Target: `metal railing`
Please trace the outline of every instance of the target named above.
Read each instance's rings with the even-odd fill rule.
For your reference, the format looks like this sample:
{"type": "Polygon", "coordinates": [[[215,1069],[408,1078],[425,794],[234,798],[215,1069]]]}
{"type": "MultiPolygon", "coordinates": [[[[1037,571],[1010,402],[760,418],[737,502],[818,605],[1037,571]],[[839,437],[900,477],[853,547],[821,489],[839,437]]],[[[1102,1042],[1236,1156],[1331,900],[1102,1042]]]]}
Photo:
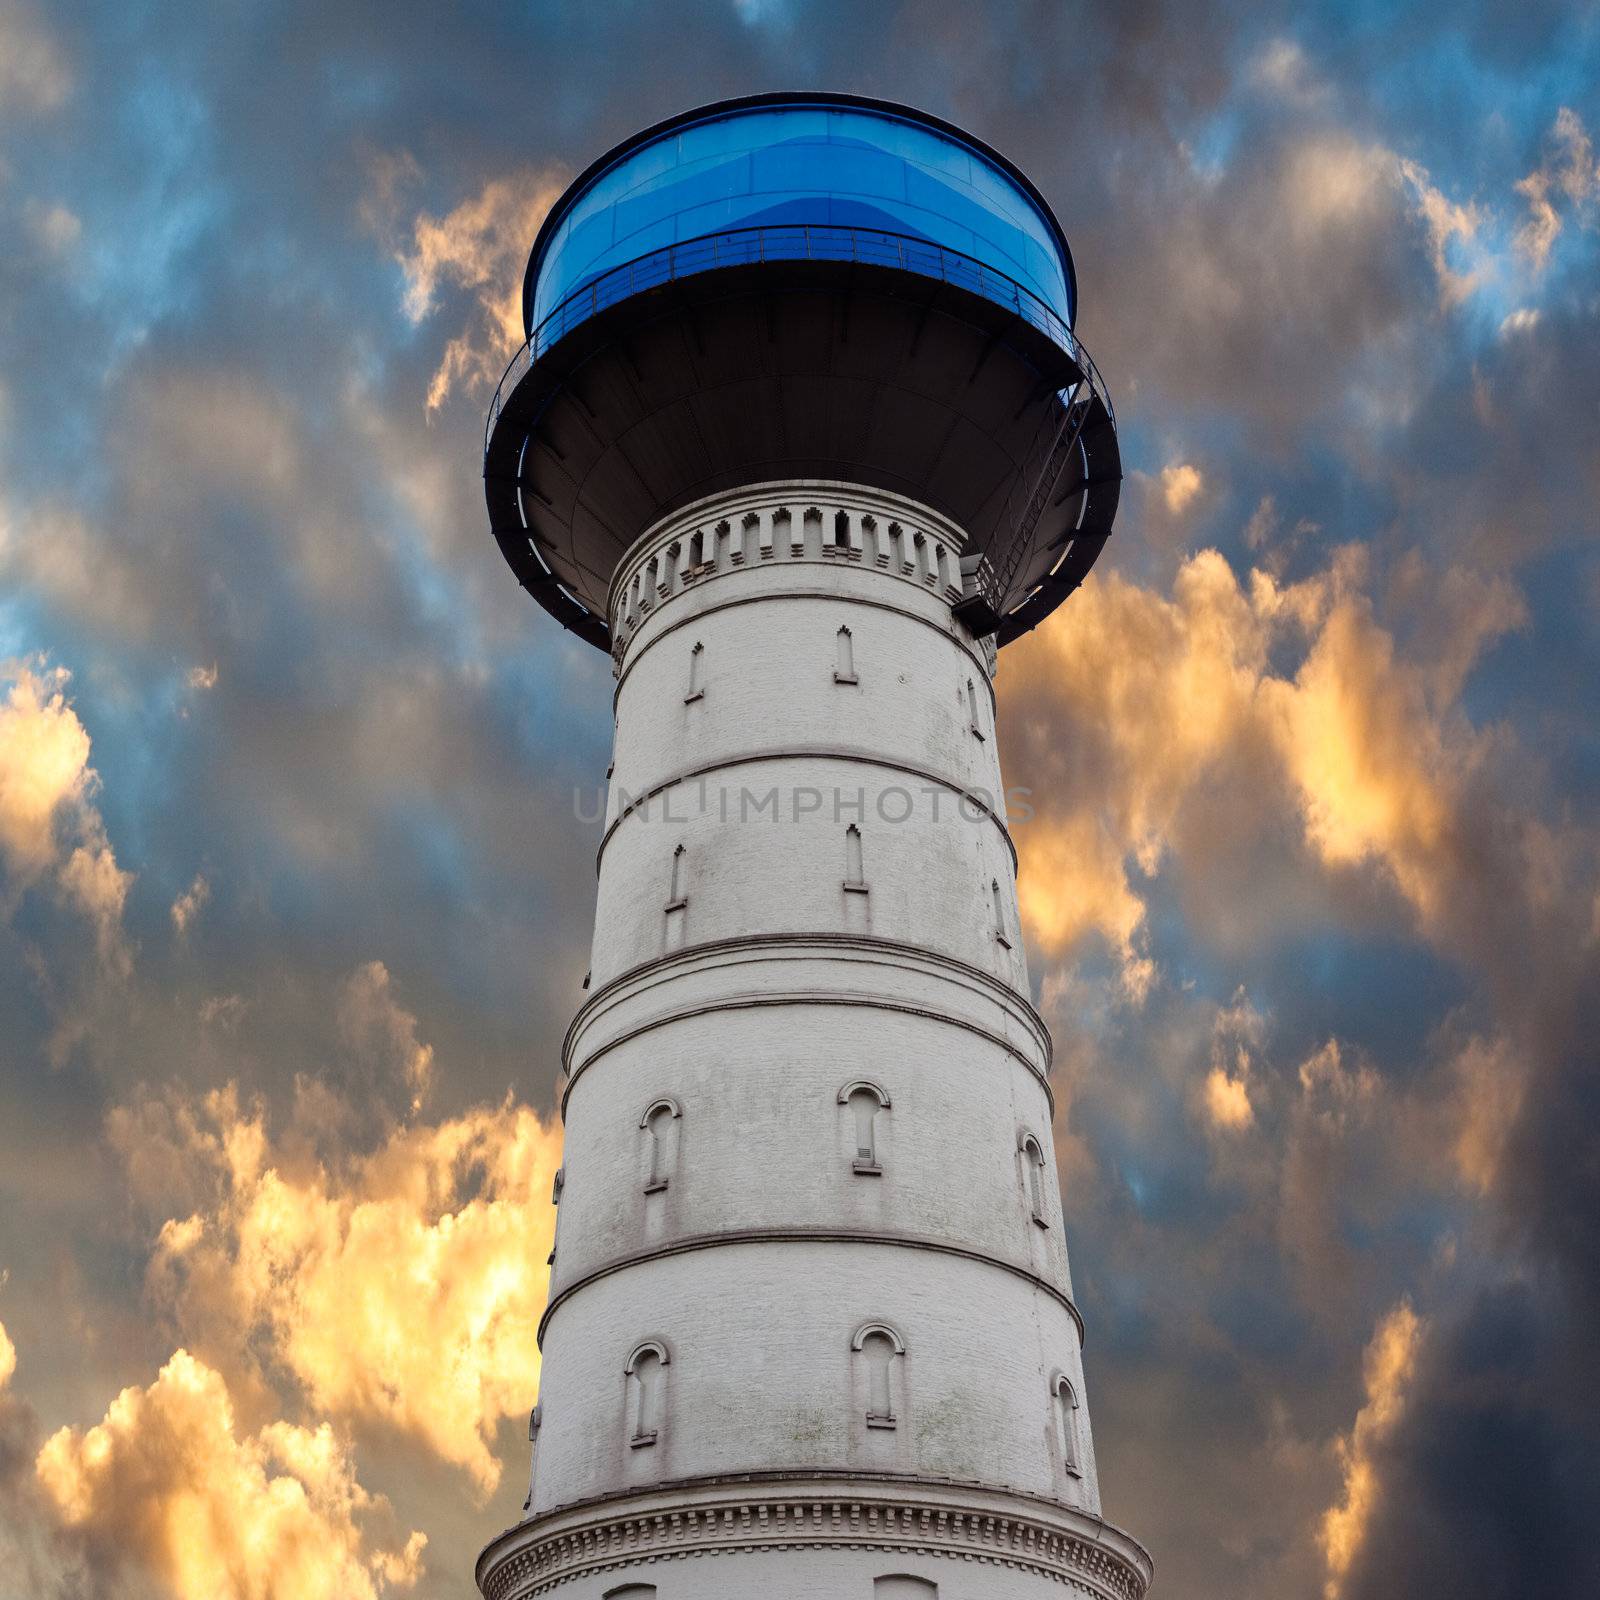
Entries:
{"type": "Polygon", "coordinates": [[[704,271],[771,261],[809,260],[850,262],[898,268],[962,288],[1013,311],[1042,332],[1071,356],[1114,420],[1110,396],[1094,364],[1070,328],[1046,302],[1014,280],[972,257],[922,238],[892,232],[826,224],[782,224],[728,230],[663,247],[607,271],[570,294],[541,321],[508,366],[496,390],[486,422],[485,453],[506,401],[535,362],[567,333],[592,316],[633,296],[704,271]]]}

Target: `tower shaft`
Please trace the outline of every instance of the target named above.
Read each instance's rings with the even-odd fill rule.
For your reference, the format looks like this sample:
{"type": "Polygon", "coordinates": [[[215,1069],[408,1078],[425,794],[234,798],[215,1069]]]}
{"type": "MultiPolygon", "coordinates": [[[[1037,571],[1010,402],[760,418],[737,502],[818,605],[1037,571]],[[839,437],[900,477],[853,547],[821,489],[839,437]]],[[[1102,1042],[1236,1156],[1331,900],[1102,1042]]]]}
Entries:
{"type": "Polygon", "coordinates": [[[564,1042],[566,1140],[528,1517],[484,1550],[478,1578],[488,1600],[557,1592],[574,1600],[984,1599],[1065,1593],[1138,1600],[1149,1580],[1148,1557],[1102,1518],[1053,1150],[1048,1033],[1030,1002],[995,732],[992,641],[975,639],[957,614],[965,532],[931,509],[876,487],[810,480],[746,486],[674,512],[636,541],[614,572],[607,622],[617,676],[613,775],[602,842],[590,991],[564,1042]]]}

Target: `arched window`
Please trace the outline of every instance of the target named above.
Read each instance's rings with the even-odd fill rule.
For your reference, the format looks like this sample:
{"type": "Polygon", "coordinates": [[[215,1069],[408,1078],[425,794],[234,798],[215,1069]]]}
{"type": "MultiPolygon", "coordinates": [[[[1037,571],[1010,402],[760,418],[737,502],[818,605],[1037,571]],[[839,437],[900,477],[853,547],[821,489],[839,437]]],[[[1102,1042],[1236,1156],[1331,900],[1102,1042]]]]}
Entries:
{"type": "Polygon", "coordinates": [[[602,1600],[656,1600],[658,1592],[657,1587],[652,1584],[631,1582],[603,1591],[602,1600]]]}
{"type": "Polygon", "coordinates": [[[1019,1147],[1022,1158],[1028,1201],[1033,1222],[1043,1227],[1049,1227],[1047,1204],[1046,1163],[1041,1144],[1032,1133],[1024,1133],[1019,1147]]]}
{"type": "Polygon", "coordinates": [[[991,879],[991,891],[995,938],[1004,947],[1010,950],[1011,946],[1001,889],[997,879],[991,879]]]}
{"type": "Polygon", "coordinates": [[[1068,1475],[1079,1478],[1082,1474],[1078,1416],[1079,1402],[1074,1387],[1065,1375],[1057,1374],[1052,1384],[1059,1448],[1063,1467],[1068,1475]]]}
{"type": "Polygon", "coordinates": [[[978,701],[974,682],[970,677],[966,682],[966,694],[971,732],[981,740],[984,737],[979,718],[978,701]]]}
{"type": "Polygon", "coordinates": [[[704,650],[703,643],[697,642],[693,645],[690,656],[688,688],[685,697],[685,705],[704,698],[703,672],[704,650]]]}
{"type": "Polygon", "coordinates": [[[879,1112],[889,1109],[891,1103],[888,1094],[876,1083],[859,1080],[846,1085],[839,1091],[838,1104],[848,1107],[853,1120],[855,1151],[852,1166],[855,1174],[881,1176],[882,1169],[878,1159],[876,1122],[879,1112]]]}
{"type": "Polygon", "coordinates": [[[853,656],[853,638],[850,628],[841,625],[836,635],[836,661],[834,671],[834,681],[839,684],[853,685],[858,683],[853,656]]]}
{"type": "Polygon", "coordinates": [[[676,846],[672,857],[668,898],[665,909],[668,913],[682,909],[686,906],[685,879],[685,847],[681,843],[676,846]]]}
{"type": "Polygon", "coordinates": [[[635,1448],[650,1446],[656,1442],[663,1422],[665,1377],[671,1358],[664,1343],[652,1340],[642,1344],[634,1350],[625,1367],[629,1421],[629,1444],[635,1448]]]}
{"type": "Polygon", "coordinates": [[[874,1579],[873,1600],[938,1600],[938,1586],[930,1580],[907,1574],[885,1574],[874,1579]]]}
{"type": "Polygon", "coordinates": [[[849,892],[866,893],[868,887],[864,878],[861,834],[858,825],[852,824],[846,829],[845,842],[845,873],[843,888],[849,892]]]}
{"type": "Polygon", "coordinates": [[[897,1427],[902,1369],[905,1347],[897,1332],[886,1323],[871,1322],[861,1325],[852,1339],[852,1349],[860,1366],[858,1392],[865,1401],[865,1420],[868,1428],[891,1429],[897,1427]]]}
{"type": "Polygon", "coordinates": [[[663,1096],[646,1109],[638,1125],[648,1136],[648,1167],[644,1193],[649,1194],[665,1191],[676,1163],[677,1147],[677,1123],[681,1117],[681,1110],[674,1100],[663,1096]]]}
{"type": "Polygon", "coordinates": [[[834,544],[836,548],[843,549],[849,548],[849,521],[848,514],[842,509],[836,512],[834,523],[834,544]]]}

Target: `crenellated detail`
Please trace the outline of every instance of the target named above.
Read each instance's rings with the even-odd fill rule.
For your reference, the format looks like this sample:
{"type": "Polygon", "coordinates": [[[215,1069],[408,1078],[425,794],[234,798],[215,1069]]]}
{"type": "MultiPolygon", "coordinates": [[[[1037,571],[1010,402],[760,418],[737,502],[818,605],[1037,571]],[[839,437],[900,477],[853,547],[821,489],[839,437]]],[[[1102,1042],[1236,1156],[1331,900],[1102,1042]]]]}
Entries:
{"type": "MultiPolygon", "coordinates": [[[[609,596],[612,652],[618,672],[638,628],[673,597],[735,572],[783,564],[858,567],[878,571],[936,596],[951,607],[962,598],[960,553],[966,538],[961,529],[926,507],[888,493],[843,483],[785,483],[745,488],[696,503],[647,531],[618,566],[609,596]]],[[[993,640],[978,641],[991,675],[996,661],[993,640]]]]}

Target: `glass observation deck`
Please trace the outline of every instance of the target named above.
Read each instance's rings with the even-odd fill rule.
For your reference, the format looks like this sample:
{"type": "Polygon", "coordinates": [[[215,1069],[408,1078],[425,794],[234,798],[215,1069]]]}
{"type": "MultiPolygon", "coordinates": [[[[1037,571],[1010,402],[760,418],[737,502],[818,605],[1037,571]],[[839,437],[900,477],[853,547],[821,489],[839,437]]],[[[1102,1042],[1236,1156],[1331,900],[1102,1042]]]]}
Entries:
{"type": "Polygon", "coordinates": [[[591,167],[553,208],[537,238],[524,288],[524,319],[529,333],[574,292],[615,268],[687,241],[754,230],[809,225],[865,231],[943,247],[1023,287],[1071,328],[1076,311],[1071,257],[1061,230],[1030,182],[1004,158],[954,128],[888,108],[831,97],[765,97],[695,112],[643,132],[591,167]]]}
{"type": "Polygon", "coordinates": [[[1079,583],[1110,534],[1121,478],[1114,412],[1104,382],[1074,333],[1078,291],[1068,242],[1047,203],[1021,170],[978,139],[911,108],[842,94],[767,94],[696,109],[640,132],[595,161],[552,207],[535,240],[522,288],[526,342],[512,359],[491,402],[485,434],[485,487],[493,532],[518,579],[565,626],[605,649],[610,575],[631,542],[660,516],[723,488],[769,479],[835,479],[876,485],[927,503],[964,527],[962,621],[1004,642],[1034,626],[1079,583]]]}

